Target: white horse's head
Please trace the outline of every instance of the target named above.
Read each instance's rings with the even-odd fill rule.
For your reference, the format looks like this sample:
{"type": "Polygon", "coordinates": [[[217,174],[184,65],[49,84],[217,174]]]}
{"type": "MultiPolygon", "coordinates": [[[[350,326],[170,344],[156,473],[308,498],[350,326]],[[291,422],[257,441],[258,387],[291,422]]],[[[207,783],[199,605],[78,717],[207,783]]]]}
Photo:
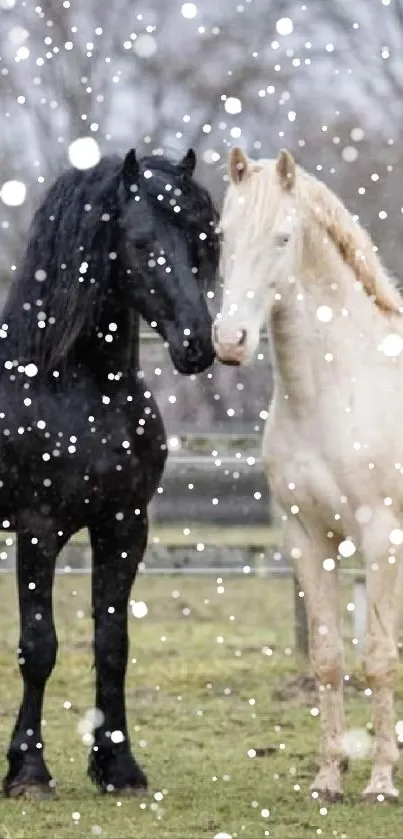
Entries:
{"type": "Polygon", "coordinates": [[[244,364],[250,362],[258,346],[261,326],[268,320],[272,308],[281,291],[281,284],[292,274],[299,240],[299,230],[295,189],[296,169],[293,157],[288,151],[282,150],[276,160],[250,161],[241,148],[234,148],[229,155],[229,171],[230,183],[225,197],[221,221],[221,228],[223,236],[220,271],[223,281],[223,297],[221,311],[217,317],[213,328],[215,349],[218,359],[227,364],[244,364]]]}

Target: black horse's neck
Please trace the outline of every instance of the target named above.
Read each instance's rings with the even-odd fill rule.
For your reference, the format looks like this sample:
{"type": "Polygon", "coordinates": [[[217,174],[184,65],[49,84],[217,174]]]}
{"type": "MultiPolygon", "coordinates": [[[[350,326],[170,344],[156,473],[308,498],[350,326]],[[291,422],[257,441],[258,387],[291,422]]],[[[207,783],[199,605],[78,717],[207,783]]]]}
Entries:
{"type": "Polygon", "coordinates": [[[70,364],[88,372],[94,380],[100,384],[105,383],[118,382],[135,375],[139,368],[139,316],[134,310],[130,309],[125,310],[113,303],[106,300],[96,323],[89,334],[85,334],[79,337],[72,351],[70,364]]]}
{"type": "MultiPolygon", "coordinates": [[[[83,292],[81,328],[69,335],[69,345],[65,349],[61,341],[54,345],[54,360],[46,350],[53,342],[44,340],[44,330],[52,330],[60,311],[60,299],[57,312],[43,287],[38,290],[33,284],[29,290],[17,284],[12,288],[0,322],[0,367],[8,368],[10,362],[21,367],[33,363],[37,368],[39,378],[55,382],[55,370],[58,381],[82,374],[87,374],[100,385],[121,381],[136,374],[139,368],[139,316],[133,309],[123,306],[118,289],[118,274],[123,269],[117,262],[115,271],[111,272],[111,284],[89,299],[83,292]]],[[[69,305],[69,295],[65,294],[63,299],[67,310],[69,305]]]]}

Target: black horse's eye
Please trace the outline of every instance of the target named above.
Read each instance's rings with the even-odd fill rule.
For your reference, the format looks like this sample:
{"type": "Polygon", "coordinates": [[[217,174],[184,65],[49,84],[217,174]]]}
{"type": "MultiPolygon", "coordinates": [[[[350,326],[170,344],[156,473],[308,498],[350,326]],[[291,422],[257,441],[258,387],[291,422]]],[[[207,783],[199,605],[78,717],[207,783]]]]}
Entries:
{"type": "Polygon", "coordinates": [[[148,237],[147,238],[143,237],[145,238],[136,238],[133,242],[135,248],[142,251],[146,251],[150,249],[150,241],[148,237]]]}

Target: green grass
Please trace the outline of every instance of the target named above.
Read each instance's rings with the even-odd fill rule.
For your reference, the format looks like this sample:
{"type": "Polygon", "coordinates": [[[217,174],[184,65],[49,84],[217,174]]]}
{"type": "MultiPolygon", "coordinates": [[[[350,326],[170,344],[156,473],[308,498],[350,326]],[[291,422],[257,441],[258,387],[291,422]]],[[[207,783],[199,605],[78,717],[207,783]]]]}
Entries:
{"type": "MultiPolygon", "coordinates": [[[[280,545],[282,541],[282,534],[280,529],[274,527],[250,525],[246,524],[226,526],[207,523],[202,524],[186,521],[182,523],[178,522],[167,524],[151,522],[149,542],[158,542],[167,547],[195,546],[200,541],[208,545],[236,547],[271,547],[280,545]]],[[[71,544],[89,547],[89,537],[87,529],[83,529],[72,535],[71,544]]],[[[9,532],[0,530],[0,545],[5,547],[9,532]]]]}
{"type": "MultiPolygon", "coordinates": [[[[60,645],[59,660],[48,689],[44,714],[47,763],[58,782],[59,800],[38,803],[0,799],[0,839],[61,839],[86,837],[145,839],[212,839],[220,830],[240,839],[299,839],[335,837],[353,839],[400,839],[403,832],[401,806],[363,805],[358,796],[369,775],[368,762],[355,762],[345,779],[345,803],[320,812],[320,806],[308,799],[307,790],[313,774],[320,722],[309,713],[316,700],[295,677],[307,669],[294,653],[291,581],[242,577],[224,581],[221,590],[215,579],[171,577],[140,578],[132,595],[147,602],[149,612],[144,619],[131,618],[131,659],[128,670],[127,694],[130,731],[136,755],[147,772],[155,796],[145,800],[101,796],[86,778],[87,751],[76,726],[93,702],[89,579],[72,575],[56,579],[56,612],[60,645]],[[249,758],[246,752],[255,748],[260,756],[249,758]],[[73,812],[81,814],[75,824],[73,812]],[[62,707],[67,700],[72,708],[62,707]]],[[[0,753],[4,756],[20,694],[19,674],[14,660],[18,623],[13,579],[0,577],[1,618],[0,753]]],[[[370,700],[365,696],[350,642],[348,661],[349,672],[355,671],[354,686],[346,690],[348,726],[364,727],[370,719],[370,700]]],[[[403,681],[399,681],[398,706],[403,704],[403,681]]]]}

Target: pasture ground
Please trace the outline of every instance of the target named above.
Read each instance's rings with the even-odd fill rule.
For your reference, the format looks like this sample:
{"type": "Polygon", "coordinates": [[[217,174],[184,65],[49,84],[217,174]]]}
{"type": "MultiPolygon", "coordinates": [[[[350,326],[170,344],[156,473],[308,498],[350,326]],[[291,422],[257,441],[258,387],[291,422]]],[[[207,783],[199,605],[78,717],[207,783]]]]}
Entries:
{"type": "MultiPolygon", "coordinates": [[[[146,601],[149,613],[142,619],[131,617],[131,660],[128,670],[127,694],[130,730],[135,750],[149,777],[155,798],[133,799],[101,796],[85,776],[87,751],[76,726],[93,703],[89,578],[70,575],[56,581],[56,614],[60,646],[58,664],[49,685],[44,715],[47,760],[58,783],[59,800],[38,803],[0,798],[0,839],[61,839],[97,837],[104,839],[211,839],[221,831],[239,839],[329,839],[400,839],[402,832],[402,805],[364,805],[358,797],[370,771],[367,761],[355,761],[345,779],[345,803],[321,810],[319,804],[308,800],[307,791],[314,769],[319,723],[310,711],[317,704],[305,666],[293,652],[293,606],[290,580],[234,578],[218,583],[216,578],[140,577],[133,592],[134,599],[146,601]],[[250,749],[256,750],[256,758],[247,756],[250,749]]],[[[14,580],[6,574],[0,578],[1,679],[0,684],[0,752],[3,760],[20,694],[19,676],[15,660],[18,627],[14,580]]],[[[370,721],[370,704],[350,640],[347,661],[350,686],[346,690],[348,727],[363,727],[370,721]]],[[[403,680],[401,676],[397,697],[398,712],[403,716],[403,680]]],[[[351,637],[347,611],[346,636],[351,637]]]]}

